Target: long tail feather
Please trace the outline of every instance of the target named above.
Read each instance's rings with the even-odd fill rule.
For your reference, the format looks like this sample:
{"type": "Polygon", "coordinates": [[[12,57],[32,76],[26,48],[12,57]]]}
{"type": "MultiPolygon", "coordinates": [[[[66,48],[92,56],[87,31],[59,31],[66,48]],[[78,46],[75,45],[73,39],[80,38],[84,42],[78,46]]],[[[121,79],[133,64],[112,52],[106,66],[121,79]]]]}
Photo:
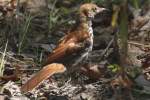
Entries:
{"type": "Polygon", "coordinates": [[[52,64],[47,65],[34,76],[21,87],[21,91],[24,93],[25,93],[32,90],[33,89],[38,86],[41,82],[45,80],[54,74],[59,73],[61,73],[65,71],[67,69],[63,66],[65,65],[54,63],[52,64]]]}

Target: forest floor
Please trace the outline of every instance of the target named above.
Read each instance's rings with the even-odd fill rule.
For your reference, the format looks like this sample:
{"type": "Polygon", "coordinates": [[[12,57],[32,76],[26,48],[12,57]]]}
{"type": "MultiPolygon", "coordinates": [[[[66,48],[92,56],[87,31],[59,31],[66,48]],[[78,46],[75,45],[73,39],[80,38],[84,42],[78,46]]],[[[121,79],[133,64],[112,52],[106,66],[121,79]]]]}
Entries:
{"type": "MultiPolygon", "coordinates": [[[[93,21],[94,37],[94,44],[93,51],[89,55],[88,60],[88,64],[81,67],[88,68],[88,76],[80,72],[75,72],[76,74],[74,77],[66,76],[65,73],[55,75],[48,79],[44,81],[38,86],[33,90],[25,94],[21,93],[20,88],[21,86],[41,69],[42,69],[42,64],[45,60],[50,52],[55,48],[60,38],[64,36],[69,28],[70,29],[75,22],[75,17],[76,9],[79,7],[78,2],[65,2],[57,1],[47,3],[46,1],[36,0],[42,3],[35,3],[35,0],[26,2],[23,0],[21,0],[19,7],[4,3],[0,3],[0,71],[0,100],[5,100],[6,98],[12,100],[35,100],[33,99],[42,100],[118,100],[149,100],[150,96],[150,51],[150,6],[145,4],[139,10],[130,7],[129,11],[128,46],[128,63],[125,69],[125,77],[118,74],[121,66],[117,65],[117,58],[115,41],[117,32],[111,25],[112,16],[113,12],[105,12],[101,14],[97,15],[93,21]],[[132,85],[132,88],[129,86],[132,85]]],[[[107,7],[109,5],[103,5],[107,7]]]]}

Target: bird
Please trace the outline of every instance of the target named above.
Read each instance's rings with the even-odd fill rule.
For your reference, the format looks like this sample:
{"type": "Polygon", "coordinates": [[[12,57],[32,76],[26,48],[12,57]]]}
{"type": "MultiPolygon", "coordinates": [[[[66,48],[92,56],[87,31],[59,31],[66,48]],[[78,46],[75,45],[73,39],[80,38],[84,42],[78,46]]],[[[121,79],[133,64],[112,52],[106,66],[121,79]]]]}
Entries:
{"type": "MultiPolygon", "coordinates": [[[[85,3],[80,6],[78,12],[78,16],[75,27],[70,30],[65,36],[60,39],[56,47],[48,56],[48,57],[44,63],[43,66],[45,66],[52,63],[59,63],[63,64],[70,73],[73,72],[78,69],[78,65],[88,58],[88,55],[90,51],[91,53],[93,46],[93,34],[92,23],[92,19],[94,19],[94,16],[99,13],[107,9],[105,8],[99,7],[95,4],[91,3],[85,3]]],[[[51,72],[55,73],[55,71],[58,72],[54,68],[53,72],[52,70],[48,71],[44,71],[45,69],[49,69],[50,66],[47,67],[49,68],[44,68],[39,71],[35,76],[28,81],[22,86],[22,90],[23,92],[27,92],[29,90],[33,90],[31,89],[35,88],[39,83],[49,77],[46,75],[52,75],[50,74],[51,72]],[[37,80],[39,76],[40,76],[43,75],[42,79],[39,80],[41,81],[35,81],[36,78],[37,80]],[[27,89],[28,87],[26,86],[29,86],[33,84],[37,84],[27,89]]]]}
{"type": "Polygon", "coordinates": [[[81,5],[78,11],[78,16],[75,27],[68,32],[63,38],[61,38],[58,44],[54,50],[49,54],[47,59],[45,63],[45,65],[56,62],[64,64],[66,66],[77,66],[80,62],[88,57],[89,52],[91,52],[93,47],[93,34],[92,23],[92,19],[94,19],[94,16],[99,13],[107,9],[105,8],[99,7],[95,4],[91,3],[86,3],[82,5],[81,5]]]}

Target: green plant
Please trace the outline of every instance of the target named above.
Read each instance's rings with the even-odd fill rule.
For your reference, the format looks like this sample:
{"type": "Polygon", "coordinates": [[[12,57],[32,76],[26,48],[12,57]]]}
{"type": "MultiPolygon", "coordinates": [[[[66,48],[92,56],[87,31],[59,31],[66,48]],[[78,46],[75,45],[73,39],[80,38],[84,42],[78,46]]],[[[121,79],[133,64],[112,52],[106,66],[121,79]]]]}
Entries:
{"type": "Polygon", "coordinates": [[[141,8],[139,6],[139,0],[130,0],[130,1],[136,9],[137,9],[141,8]]]}
{"type": "Polygon", "coordinates": [[[29,27],[31,23],[31,19],[32,19],[31,15],[28,15],[25,19],[25,23],[24,23],[22,28],[21,29],[19,37],[19,41],[18,52],[20,54],[23,48],[23,45],[25,41],[27,33],[28,33],[29,27]]]}
{"type": "Polygon", "coordinates": [[[3,76],[4,69],[5,59],[7,49],[8,41],[8,39],[5,46],[4,53],[3,52],[2,57],[0,65],[0,76],[3,76]]]}
{"type": "Polygon", "coordinates": [[[111,64],[113,65],[109,65],[108,67],[113,73],[117,73],[121,68],[120,66],[116,64],[111,64]]]}
{"type": "Polygon", "coordinates": [[[48,19],[49,26],[49,30],[53,29],[54,26],[55,28],[55,24],[56,26],[59,21],[58,20],[60,17],[59,13],[59,9],[53,9],[55,10],[51,10],[49,14],[49,21],[48,19]]]}
{"type": "Polygon", "coordinates": [[[59,19],[61,16],[60,9],[56,8],[55,5],[57,1],[58,0],[55,0],[52,4],[52,6],[49,13],[48,20],[48,27],[50,32],[58,23],[60,23],[59,19]]]}

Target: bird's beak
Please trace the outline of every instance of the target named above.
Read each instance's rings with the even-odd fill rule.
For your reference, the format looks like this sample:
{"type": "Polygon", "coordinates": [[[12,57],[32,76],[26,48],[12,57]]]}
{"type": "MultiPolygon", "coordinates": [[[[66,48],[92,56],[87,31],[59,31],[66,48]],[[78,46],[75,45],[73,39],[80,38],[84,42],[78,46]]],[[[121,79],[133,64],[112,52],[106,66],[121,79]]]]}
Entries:
{"type": "Polygon", "coordinates": [[[104,12],[102,11],[107,11],[109,9],[103,8],[99,8],[97,11],[97,13],[104,12]]]}

